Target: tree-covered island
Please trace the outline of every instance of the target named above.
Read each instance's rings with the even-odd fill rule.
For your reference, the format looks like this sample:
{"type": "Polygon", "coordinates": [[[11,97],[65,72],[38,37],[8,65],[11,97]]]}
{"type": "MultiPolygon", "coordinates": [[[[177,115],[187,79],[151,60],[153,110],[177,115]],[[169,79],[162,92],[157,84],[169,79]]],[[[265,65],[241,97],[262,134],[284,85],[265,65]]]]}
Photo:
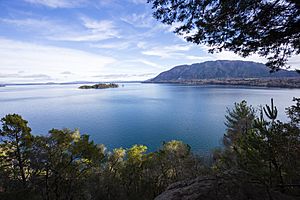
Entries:
{"type": "Polygon", "coordinates": [[[98,83],[100,84],[90,85],[83,85],[78,88],[81,89],[99,89],[114,88],[118,88],[119,86],[118,84],[112,83],[104,84],[106,83],[98,83]]]}

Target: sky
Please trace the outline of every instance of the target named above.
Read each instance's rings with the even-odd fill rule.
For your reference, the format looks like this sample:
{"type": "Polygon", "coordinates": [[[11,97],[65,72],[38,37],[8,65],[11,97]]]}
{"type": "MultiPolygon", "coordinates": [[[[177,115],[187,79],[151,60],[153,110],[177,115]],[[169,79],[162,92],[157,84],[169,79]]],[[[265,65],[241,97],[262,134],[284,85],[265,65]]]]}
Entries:
{"type": "MultiPolygon", "coordinates": [[[[145,0],[0,0],[0,83],[68,82],[75,81],[121,81],[146,80],[155,76],[161,72],[169,69],[177,65],[197,63],[212,60],[246,60],[260,62],[267,62],[264,58],[255,55],[246,58],[242,58],[231,52],[224,52],[216,54],[209,54],[206,46],[187,43],[184,38],[173,33],[174,27],[165,25],[152,18],[151,4],[147,4],[145,0]]],[[[291,64],[300,62],[300,57],[295,57],[290,60],[291,64]]]]}

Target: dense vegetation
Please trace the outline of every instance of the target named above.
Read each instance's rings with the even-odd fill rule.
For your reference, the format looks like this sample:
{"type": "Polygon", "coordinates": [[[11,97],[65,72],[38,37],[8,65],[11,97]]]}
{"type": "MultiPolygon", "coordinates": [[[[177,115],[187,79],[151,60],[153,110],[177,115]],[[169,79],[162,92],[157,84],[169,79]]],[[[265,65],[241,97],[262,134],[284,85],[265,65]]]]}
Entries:
{"type": "Polygon", "coordinates": [[[203,163],[199,157],[193,155],[189,146],[179,141],[172,141],[164,143],[159,150],[152,152],[147,152],[147,147],[143,145],[135,145],[128,149],[119,148],[109,151],[102,145],[96,144],[86,135],[81,135],[77,129],[73,131],[66,129],[60,130],[54,129],[50,130],[48,135],[33,136],[27,122],[18,114],[9,114],[1,119],[2,127],[0,131],[1,146],[0,161],[0,199],[44,199],[49,200],[94,199],[152,199],[165,190],[167,186],[174,182],[201,176],[213,176],[226,178],[229,187],[246,184],[258,184],[266,188],[267,193],[274,190],[293,196],[300,195],[299,189],[300,177],[300,99],[293,99],[297,103],[286,110],[289,122],[282,122],[277,119],[277,110],[272,101],[271,105],[259,108],[258,112],[244,101],[235,104],[234,108],[228,111],[226,118],[227,130],[223,141],[224,147],[214,151],[212,162],[203,163]]]}
{"type": "Polygon", "coordinates": [[[165,83],[193,85],[222,85],[237,86],[241,86],[262,87],[268,87],[289,88],[300,88],[300,78],[227,78],[223,79],[192,79],[184,80],[186,79],[174,80],[152,80],[146,81],[143,83],[165,83]]]}
{"type": "Polygon", "coordinates": [[[233,110],[229,110],[226,119],[227,132],[223,139],[224,149],[215,151],[214,156],[215,162],[213,168],[217,174],[223,177],[230,177],[231,180],[235,180],[239,184],[258,184],[265,187],[267,193],[274,190],[289,194],[294,195],[299,197],[300,193],[300,98],[294,98],[296,105],[289,107],[286,111],[289,121],[285,123],[277,120],[277,108],[273,104],[273,100],[271,100],[271,105],[260,108],[258,114],[253,107],[247,105],[245,100],[240,103],[236,103],[233,110]]]}
{"type": "Polygon", "coordinates": [[[112,83],[107,84],[103,83],[104,84],[100,83],[99,84],[91,85],[83,85],[78,88],[81,89],[99,89],[114,88],[118,88],[119,86],[118,84],[112,83]]]}
{"type": "Polygon", "coordinates": [[[300,54],[300,5],[299,0],[254,0],[250,1],[232,0],[147,0],[152,3],[154,11],[154,17],[166,24],[177,26],[175,33],[182,35],[189,41],[198,44],[204,44],[211,47],[210,52],[218,52],[224,50],[229,50],[244,57],[257,53],[261,56],[269,58],[267,64],[273,71],[287,66],[288,57],[300,54]]]}

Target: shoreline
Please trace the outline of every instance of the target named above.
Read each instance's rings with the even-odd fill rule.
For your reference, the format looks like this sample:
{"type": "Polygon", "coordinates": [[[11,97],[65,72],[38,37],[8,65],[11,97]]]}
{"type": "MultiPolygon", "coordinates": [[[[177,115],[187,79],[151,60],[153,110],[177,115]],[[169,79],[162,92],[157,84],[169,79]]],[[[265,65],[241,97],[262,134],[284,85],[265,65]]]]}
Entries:
{"type": "Polygon", "coordinates": [[[264,88],[275,88],[296,89],[300,89],[300,78],[264,78],[263,79],[257,78],[250,78],[234,79],[230,78],[232,79],[205,79],[183,80],[179,80],[157,81],[150,81],[152,80],[142,82],[142,83],[169,84],[173,84],[194,85],[206,85],[237,86],[246,86],[264,88]]]}

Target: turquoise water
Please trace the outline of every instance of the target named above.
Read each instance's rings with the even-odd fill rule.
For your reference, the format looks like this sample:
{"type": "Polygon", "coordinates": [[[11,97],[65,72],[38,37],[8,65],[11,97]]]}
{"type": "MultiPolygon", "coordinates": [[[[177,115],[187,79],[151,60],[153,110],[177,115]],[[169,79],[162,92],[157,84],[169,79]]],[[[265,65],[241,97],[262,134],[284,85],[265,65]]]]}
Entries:
{"type": "Polygon", "coordinates": [[[225,130],[224,121],[227,107],[232,107],[234,102],[239,102],[244,99],[255,106],[268,103],[272,97],[279,110],[279,117],[285,120],[284,108],[292,104],[292,97],[300,97],[300,89],[270,89],[239,87],[207,86],[192,86],[161,84],[150,84],[128,83],[124,87],[100,90],[83,90],[77,89],[79,85],[9,86],[0,88],[0,118],[9,113],[18,113],[28,120],[34,134],[46,134],[52,128],[79,128],[81,132],[90,134],[92,139],[99,143],[105,144],[109,149],[117,147],[129,147],[134,144],[146,144],[150,150],[156,150],[163,142],[174,139],[181,140],[191,145],[192,149],[197,152],[207,152],[212,148],[221,145],[221,139],[225,130]]]}

